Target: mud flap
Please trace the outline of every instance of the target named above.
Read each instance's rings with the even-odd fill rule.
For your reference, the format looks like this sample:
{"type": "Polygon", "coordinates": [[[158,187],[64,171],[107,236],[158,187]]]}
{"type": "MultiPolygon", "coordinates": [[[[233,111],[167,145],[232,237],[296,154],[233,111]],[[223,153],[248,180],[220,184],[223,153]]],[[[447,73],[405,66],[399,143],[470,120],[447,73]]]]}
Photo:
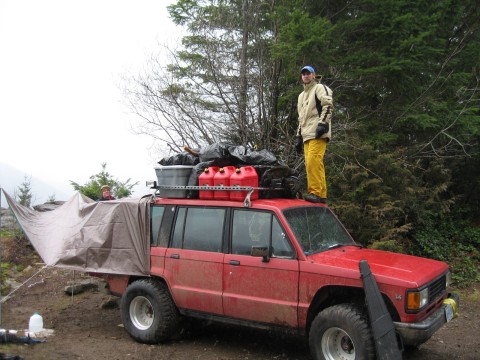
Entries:
{"type": "Polygon", "coordinates": [[[402,360],[402,355],[398,343],[394,325],[370,268],[366,260],[361,260],[359,265],[365,293],[365,298],[368,310],[368,313],[373,334],[377,358],[383,360],[402,360]]]}

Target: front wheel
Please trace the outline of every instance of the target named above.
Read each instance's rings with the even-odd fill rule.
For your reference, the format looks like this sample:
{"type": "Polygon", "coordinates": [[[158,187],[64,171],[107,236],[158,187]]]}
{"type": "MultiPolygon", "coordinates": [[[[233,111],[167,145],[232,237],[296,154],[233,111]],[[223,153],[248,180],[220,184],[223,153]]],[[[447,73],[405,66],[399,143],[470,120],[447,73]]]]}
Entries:
{"type": "Polygon", "coordinates": [[[310,329],[309,342],[311,354],[317,360],[353,360],[358,359],[368,360],[375,359],[375,350],[373,340],[366,313],[359,307],[352,304],[341,304],[327,308],[318,314],[314,320],[310,329]]]}
{"type": "Polygon", "coordinates": [[[180,317],[166,285],[157,281],[144,279],[134,282],[128,286],[122,297],[120,307],[122,320],[125,328],[131,337],[139,342],[152,344],[167,340],[175,334],[179,326],[180,317]]]}

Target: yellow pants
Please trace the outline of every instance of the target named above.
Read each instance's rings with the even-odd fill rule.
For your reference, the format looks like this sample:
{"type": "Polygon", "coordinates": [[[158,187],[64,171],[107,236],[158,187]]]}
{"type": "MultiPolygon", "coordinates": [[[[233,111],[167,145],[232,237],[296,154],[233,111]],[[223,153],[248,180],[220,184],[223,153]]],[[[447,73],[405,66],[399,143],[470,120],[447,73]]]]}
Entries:
{"type": "Polygon", "coordinates": [[[308,192],[316,195],[322,198],[327,198],[327,189],[325,172],[324,161],[324,156],[328,142],[324,139],[312,139],[304,142],[304,151],[307,180],[308,192]]]}

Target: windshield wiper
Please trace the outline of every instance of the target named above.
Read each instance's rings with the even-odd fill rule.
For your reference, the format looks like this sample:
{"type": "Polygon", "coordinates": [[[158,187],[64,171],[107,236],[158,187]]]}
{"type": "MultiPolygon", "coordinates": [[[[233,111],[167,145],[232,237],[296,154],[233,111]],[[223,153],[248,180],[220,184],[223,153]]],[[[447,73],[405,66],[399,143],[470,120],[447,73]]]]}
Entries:
{"type": "Polygon", "coordinates": [[[363,245],[358,244],[354,243],[346,244],[337,243],[337,244],[330,245],[327,249],[328,250],[341,247],[348,246],[354,246],[359,248],[363,248],[363,245]]]}
{"type": "Polygon", "coordinates": [[[338,243],[336,244],[335,244],[328,246],[326,250],[328,250],[336,248],[346,246],[343,244],[338,243]]]}
{"type": "Polygon", "coordinates": [[[363,248],[363,245],[353,243],[345,244],[339,243],[337,243],[315,251],[313,250],[308,250],[304,251],[304,254],[307,256],[317,253],[333,249],[348,246],[354,246],[359,248],[363,248]]]}

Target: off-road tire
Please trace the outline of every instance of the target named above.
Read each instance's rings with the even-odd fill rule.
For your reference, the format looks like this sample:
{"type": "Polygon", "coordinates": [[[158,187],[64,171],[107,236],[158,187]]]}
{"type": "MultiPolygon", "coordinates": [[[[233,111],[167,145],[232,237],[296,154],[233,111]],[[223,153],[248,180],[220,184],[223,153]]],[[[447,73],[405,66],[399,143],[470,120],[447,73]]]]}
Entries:
{"type": "Polygon", "coordinates": [[[167,340],[177,333],[180,322],[180,316],[166,285],[158,281],[147,279],[132,282],[127,288],[121,299],[120,308],[122,321],[126,330],[132,338],[141,343],[154,344],[167,340]]]}
{"type": "Polygon", "coordinates": [[[309,343],[311,354],[315,360],[368,360],[375,359],[375,349],[372,334],[369,325],[367,314],[361,307],[351,304],[340,304],[325,309],[317,315],[312,324],[309,335],[309,343]]]}

